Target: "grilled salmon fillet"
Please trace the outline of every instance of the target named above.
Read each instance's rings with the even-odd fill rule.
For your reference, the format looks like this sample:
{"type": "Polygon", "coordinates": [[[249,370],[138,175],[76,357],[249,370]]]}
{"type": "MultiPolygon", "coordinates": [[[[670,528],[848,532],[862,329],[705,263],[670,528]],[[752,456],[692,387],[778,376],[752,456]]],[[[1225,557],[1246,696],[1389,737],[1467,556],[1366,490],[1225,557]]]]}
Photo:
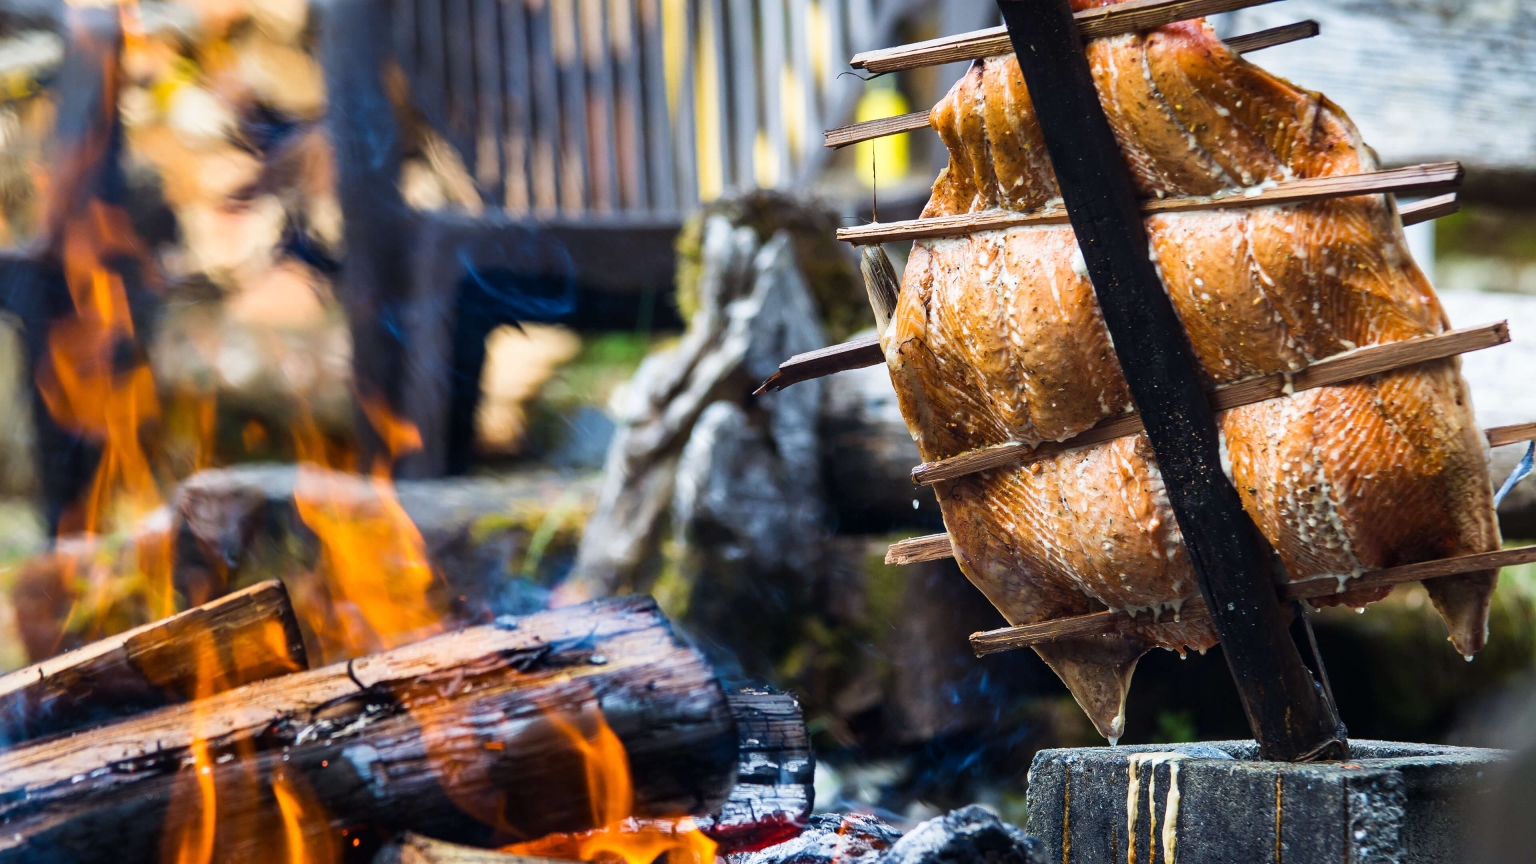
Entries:
{"type": "MultiPolygon", "coordinates": [[[[1218,416],[1227,472],[1252,518],[1281,556],[1289,579],[1338,578],[1341,593],[1324,602],[1364,606],[1387,592],[1350,590],[1348,580],[1372,569],[1495,549],[1499,544],[1485,451],[1455,359],[1438,361],[1226,411],[1218,416]]],[[[1069,225],[1019,227],[916,243],[905,270],[898,308],[881,340],[904,415],[926,461],[933,461],[1008,442],[1064,441],[1105,419],[1135,410],[1069,225]]],[[[1146,222],[1158,269],[1210,386],[1292,370],[1353,349],[1438,334],[1450,326],[1433,291],[1408,252],[1395,206],[1386,196],[1362,196],[1307,204],[1158,214],[1146,222]]],[[[1106,609],[1176,613],[1199,589],[1149,446],[1138,434],[940,483],[935,487],[961,569],[1011,623],[1023,624],[1106,609]]],[[[1089,42],[1087,52],[1100,97],[1140,194],[1149,197],[1228,195],[1281,180],[1375,171],[1374,156],[1340,108],[1250,64],[1228,50],[1203,20],[1089,42]]],[[[1012,56],[978,60],[931,113],[950,155],[923,215],[1059,207],[1059,194],[1020,68],[1012,56]]],[[[1209,624],[1173,620],[1121,634],[1037,646],[1106,738],[1122,734],[1126,691],[1137,659],[1151,647],[1204,650],[1217,640],[1209,624]]],[[[1469,656],[1483,645],[1494,571],[1425,583],[1458,651],[1469,656]]]]}

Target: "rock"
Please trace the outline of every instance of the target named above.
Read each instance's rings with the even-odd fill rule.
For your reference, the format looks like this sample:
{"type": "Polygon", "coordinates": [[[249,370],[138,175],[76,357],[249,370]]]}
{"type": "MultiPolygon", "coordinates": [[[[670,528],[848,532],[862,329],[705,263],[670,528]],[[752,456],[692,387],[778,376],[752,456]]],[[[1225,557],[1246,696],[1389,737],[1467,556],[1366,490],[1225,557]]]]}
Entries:
{"type": "Polygon", "coordinates": [[[991,812],[977,805],[972,805],[923,823],[900,839],[881,860],[881,864],[1046,864],[1044,844],[1037,838],[1028,836],[1022,829],[1002,821],[991,812]]]}
{"type": "Polygon", "coordinates": [[[813,816],[804,831],[792,840],[754,852],[738,853],[725,856],[726,864],[875,864],[901,837],[900,831],[874,816],[854,813],[845,815],[827,814],[813,816]]]}

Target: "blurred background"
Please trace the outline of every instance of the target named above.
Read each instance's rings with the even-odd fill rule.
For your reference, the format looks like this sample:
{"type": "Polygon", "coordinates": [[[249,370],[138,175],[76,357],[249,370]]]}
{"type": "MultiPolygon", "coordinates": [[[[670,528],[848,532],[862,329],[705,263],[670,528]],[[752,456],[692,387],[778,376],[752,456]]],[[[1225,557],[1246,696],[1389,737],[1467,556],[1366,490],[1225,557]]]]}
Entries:
{"type": "MultiPolygon", "coordinates": [[[[974,659],[965,637],[1005,624],[948,560],[893,568],[882,557],[892,540],[942,530],[932,496],[906,480],[918,459],[882,367],[841,374],[760,398],[750,391],[788,355],[854,337],[872,323],[853,256],[831,236],[838,225],[916,217],[946,154],[929,130],[829,151],[822,130],[931,107],[964,66],[924,68],[865,81],[846,66],[854,52],[997,24],[992,3],[902,0],[184,0],[117,5],[0,2],[0,668],[5,670],[276,574],[295,592],[315,658],[338,659],[372,646],[344,638],[355,614],[383,633],[364,589],[339,578],[344,550],[368,549],[367,580],[424,599],[443,623],[481,621],[599,593],[650,592],[729,676],[799,693],[818,742],[818,808],[875,810],[904,825],[976,800],[1022,822],[1024,772],[1036,748],[1102,743],[1059,684],[1030,651],[974,659]]],[[[1410,241],[1457,327],[1509,319],[1515,343],[1462,360],[1483,427],[1536,420],[1536,7],[1498,0],[1292,0],[1215,19],[1224,37],[1314,17],[1321,36],[1254,55],[1253,61],[1339,102],[1388,165],[1460,159],[1469,171],[1460,213],[1414,228],[1410,241]]],[[[1314,616],[1342,713],[1354,737],[1507,745],[1536,661],[1536,564],[1502,573],[1488,647],[1470,666],[1451,650],[1420,586],[1404,586],[1360,616],[1339,607],[1314,616]]],[[[1126,744],[1249,736],[1219,648],[1204,656],[1148,655],[1132,689],[1126,744]]],[[[1499,513],[1507,543],[1536,539],[1536,487],[1518,488],[1499,513]]],[[[1521,454],[1493,452],[1495,483],[1521,454]]]]}

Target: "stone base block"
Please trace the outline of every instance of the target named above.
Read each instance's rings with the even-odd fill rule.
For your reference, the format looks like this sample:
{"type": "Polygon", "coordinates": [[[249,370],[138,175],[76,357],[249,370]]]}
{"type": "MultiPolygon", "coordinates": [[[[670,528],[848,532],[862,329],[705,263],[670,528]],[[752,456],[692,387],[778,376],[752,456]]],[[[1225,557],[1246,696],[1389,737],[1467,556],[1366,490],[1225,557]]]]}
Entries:
{"type": "Polygon", "coordinates": [[[1065,864],[1335,864],[1421,864],[1459,861],[1466,821],[1487,789],[1504,751],[1372,741],[1351,741],[1353,761],[1304,765],[1255,761],[1255,743],[1234,741],[1197,744],[1041,750],[1029,770],[1027,832],[1044,840],[1049,861],[1065,864]]]}

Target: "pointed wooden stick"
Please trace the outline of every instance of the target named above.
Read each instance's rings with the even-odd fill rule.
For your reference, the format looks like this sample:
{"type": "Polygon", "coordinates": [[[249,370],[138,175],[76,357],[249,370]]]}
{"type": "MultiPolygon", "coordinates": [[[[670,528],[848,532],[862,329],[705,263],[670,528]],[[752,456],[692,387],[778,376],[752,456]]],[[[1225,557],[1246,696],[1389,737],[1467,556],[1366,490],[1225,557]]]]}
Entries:
{"type": "MultiPolygon", "coordinates": [[[[1384,193],[1407,194],[1440,190],[1460,184],[1464,172],[1459,162],[1425,164],[1369,173],[1301,179],[1277,183],[1268,187],[1259,186],[1222,197],[1188,197],[1144,200],[1141,205],[1144,215],[1290,204],[1340,197],[1384,193]]],[[[986,231],[1026,225],[1068,224],[1067,210],[1056,207],[1028,212],[1017,212],[998,209],[947,216],[862,225],[837,230],[838,239],[857,245],[959,236],[986,231]]]]}
{"type": "MultiPolygon", "coordinates": [[[[1362,377],[1500,345],[1509,342],[1508,321],[1495,323],[1418,339],[1367,347],[1315,363],[1295,373],[1267,375],[1210,390],[1212,410],[1223,411],[1292,393],[1340,383],[1362,377]]],[[[912,472],[913,483],[926,485],[1098,443],[1141,431],[1140,417],[1133,413],[1105,421],[1076,436],[1060,442],[1044,442],[1037,446],[1020,443],[996,445],[915,467],[912,472]]]]}
{"type": "MultiPolygon", "coordinates": [[[[1080,35],[1084,40],[1149,29],[1179,21],[1268,4],[1277,0],[1132,0],[1121,4],[1084,10],[1073,15],[1080,35]]],[[[910,44],[856,54],[850,62],[851,67],[877,74],[1014,53],[1005,27],[994,27],[910,44]]]]}
{"type": "Polygon", "coordinates": [[[861,249],[861,272],[865,282],[867,294],[875,317],[877,334],[883,336],[895,312],[899,299],[900,281],[885,250],[880,245],[867,245],[861,249]]]}
{"type": "MultiPolygon", "coordinates": [[[[824,147],[838,149],[856,143],[896,134],[929,128],[930,111],[924,110],[901,115],[851,124],[824,132],[824,147]]],[[[1224,41],[1228,48],[1239,55],[1317,36],[1321,30],[1317,21],[1308,20],[1239,36],[1224,41]]]]}
{"type": "MultiPolygon", "coordinates": [[[[779,371],[760,386],[757,393],[782,389],[795,383],[843,371],[878,365],[885,361],[874,336],[859,339],[793,357],[781,364],[779,371]]],[[[1400,213],[1404,225],[1409,225],[1457,212],[1458,204],[1455,192],[1401,206],[1400,213]]]]}
{"type": "MultiPolygon", "coordinates": [[[[905,565],[948,558],[953,556],[953,545],[947,533],[942,533],[906,539],[890,545],[884,561],[888,564],[905,565]]],[[[1536,422],[1488,428],[1484,434],[1490,446],[1499,446],[1536,440],[1536,422]]]]}
{"type": "MultiPolygon", "coordinates": [[[[1201,621],[1209,617],[1209,611],[1201,597],[1195,596],[1186,601],[1177,615],[1154,619],[1144,616],[1138,619],[1122,612],[1106,611],[972,634],[970,640],[977,657],[1059,640],[1127,632],[1135,627],[1158,623],[1201,621]]],[[[1333,595],[1345,590],[1369,589],[1536,562],[1536,545],[1472,554],[1367,572],[1340,585],[1338,578],[1328,577],[1285,583],[1277,592],[1285,600],[1311,599],[1333,595]]]]}

